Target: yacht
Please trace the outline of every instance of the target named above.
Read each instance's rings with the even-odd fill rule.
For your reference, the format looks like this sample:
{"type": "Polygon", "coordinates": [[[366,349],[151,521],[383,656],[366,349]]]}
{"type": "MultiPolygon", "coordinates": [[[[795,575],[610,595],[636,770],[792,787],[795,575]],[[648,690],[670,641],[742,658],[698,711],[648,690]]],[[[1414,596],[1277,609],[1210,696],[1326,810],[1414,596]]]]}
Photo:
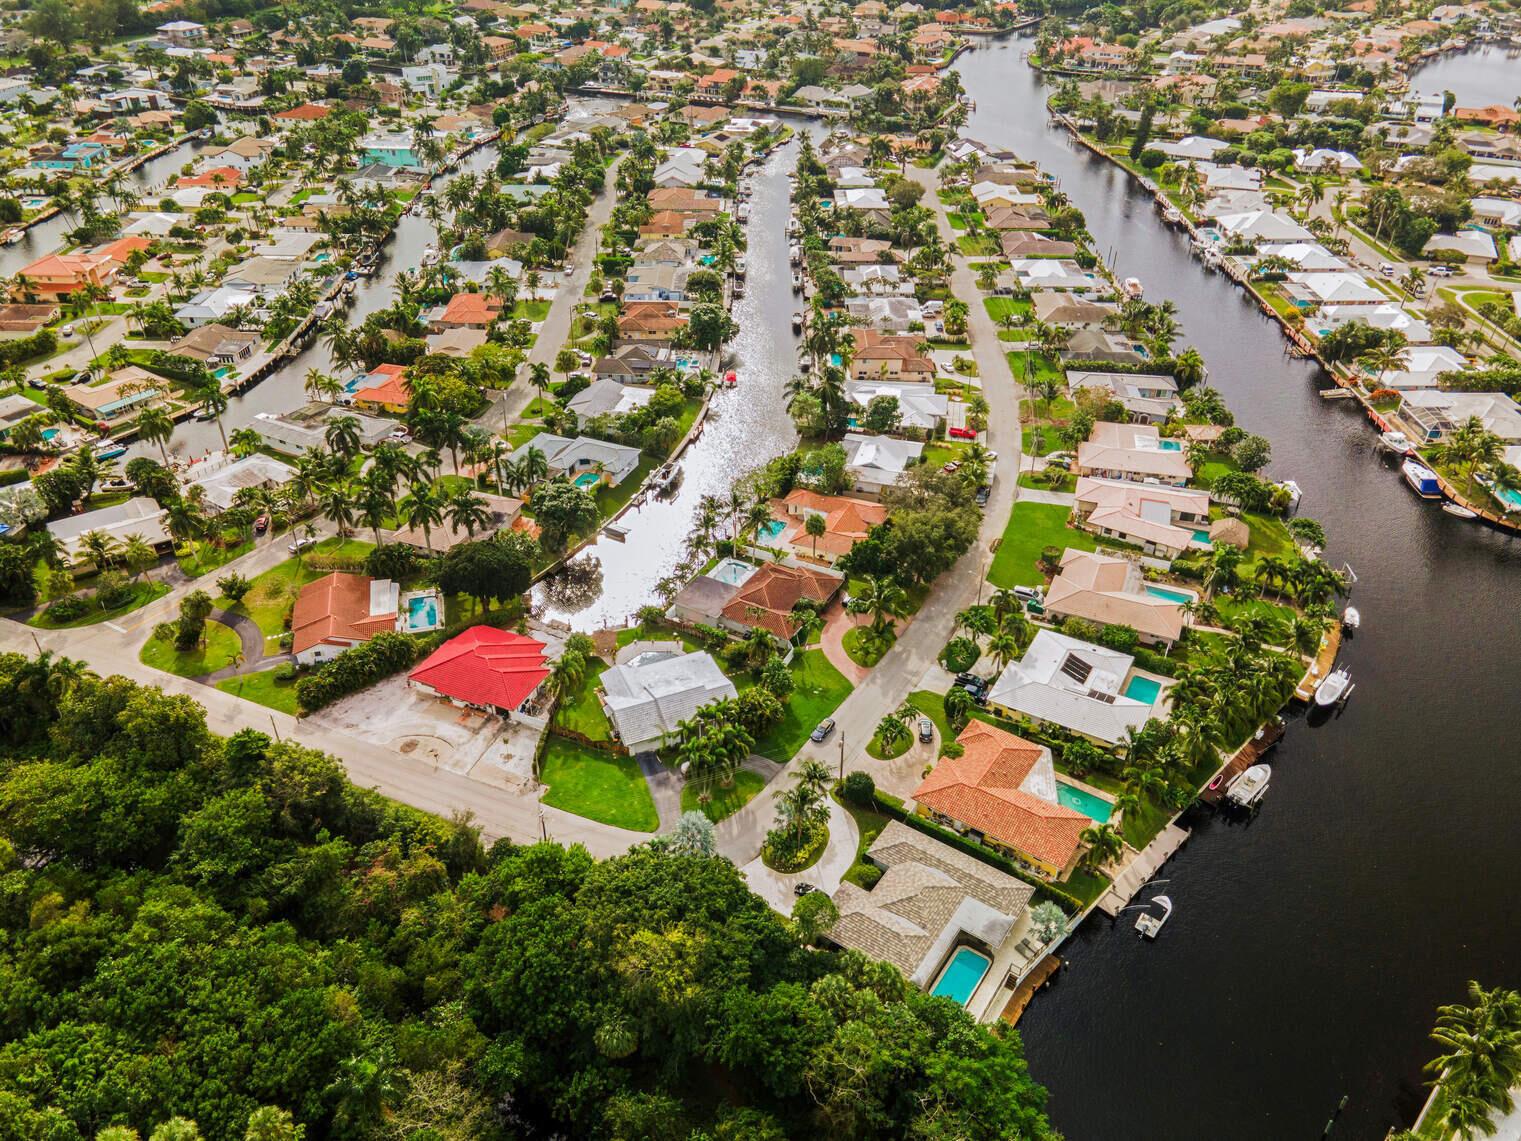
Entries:
{"type": "Polygon", "coordinates": [[[1265,794],[1271,773],[1270,766],[1263,764],[1257,764],[1251,766],[1232,780],[1227,788],[1226,798],[1233,803],[1242,807],[1249,807],[1254,804],[1265,794]]]}
{"type": "Polygon", "coordinates": [[[1400,456],[1408,456],[1415,450],[1414,446],[1402,431],[1390,430],[1382,433],[1379,437],[1380,443],[1389,450],[1400,456]]]}
{"type": "Polygon", "coordinates": [[[1406,458],[1400,467],[1407,483],[1421,498],[1434,500],[1442,498],[1441,488],[1436,474],[1428,467],[1415,458],[1406,458]]]}
{"type": "Polygon", "coordinates": [[[792,291],[799,294],[803,289],[803,280],[800,273],[794,272],[792,275],[792,291]]]}
{"type": "Polygon", "coordinates": [[[1323,708],[1335,705],[1350,693],[1350,674],[1345,668],[1336,670],[1321,681],[1315,689],[1314,700],[1316,705],[1323,708]]]}
{"type": "Polygon", "coordinates": [[[1158,905],[1163,909],[1160,917],[1149,912],[1144,912],[1137,917],[1135,927],[1142,936],[1149,939],[1154,939],[1171,914],[1173,909],[1172,901],[1165,895],[1159,895],[1149,902],[1158,905]]]}
{"type": "Polygon", "coordinates": [[[1137,299],[1141,298],[1143,294],[1143,286],[1139,279],[1134,277],[1127,277],[1124,281],[1122,287],[1125,294],[1130,298],[1137,299]]]}
{"type": "Polygon", "coordinates": [[[1348,605],[1344,610],[1342,616],[1342,624],[1344,628],[1349,631],[1356,631],[1360,626],[1360,613],[1356,607],[1348,605]]]}
{"type": "Polygon", "coordinates": [[[791,325],[794,332],[801,332],[803,328],[803,314],[799,311],[794,311],[791,316],[791,325]]]}

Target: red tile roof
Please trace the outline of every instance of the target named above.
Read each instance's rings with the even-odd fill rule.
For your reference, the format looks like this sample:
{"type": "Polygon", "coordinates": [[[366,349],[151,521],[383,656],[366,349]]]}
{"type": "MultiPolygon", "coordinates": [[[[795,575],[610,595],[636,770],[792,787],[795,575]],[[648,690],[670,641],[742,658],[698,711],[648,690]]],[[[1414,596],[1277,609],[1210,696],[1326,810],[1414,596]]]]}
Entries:
{"type": "Polygon", "coordinates": [[[829,600],[841,588],[842,580],[836,576],[801,567],[796,568],[777,563],[768,563],[759,568],[743,585],[722,611],[724,617],[747,626],[759,626],[783,641],[790,639],[800,626],[790,613],[793,606],[804,597],[821,604],[829,600]]]}
{"type": "Polygon", "coordinates": [[[197,175],[181,178],[174,184],[178,188],[193,187],[236,188],[244,178],[242,172],[233,167],[225,166],[208,169],[197,175]]]}
{"type": "Polygon", "coordinates": [[[307,103],[276,113],[273,118],[280,120],[315,121],[327,117],[331,112],[331,108],[311,103],[307,103]]]}
{"type": "Polygon", "coordinates": [[[406,406],[410,403],[410,390],[405,378],[406,367],[394,364],[382,364],[370,371],[369,376],[385,376],[385,380],[378,384],[360,388],[353,393],[353,398],[356,403],[370,403],[379,405],[406,406]]]}
{"type": "Polygon", "coordinates": [[[1066,866],[1081,844],[1081,833],[1093,823],[1089,816],[1022,790],[1020,786],[1043,755],[1043,747],[981,721],[972,720],[957,739],[965,751],[960,758],[943,757],[912,796],[919,804],[979,831],[986,836],[1058,869],[1066,866]]]}
{"type": "Polygon", "coordinates": [[[551,673],[545,661],[546,646],[531,637],[487,626],[470,628],[444,644],[411,672],[409,678],[444,695],[469,704],[515,710],[551,673]]]}
{"type": "Polygon", "coordinates": [[[299,653],[322,642],[343,645],[366,641],[377,633],[395,628],[397,614],[370,615],[371,576],[334,572],[304,586],[295,604],[292,617],[293,653],[299,653]]]}
{"type": "Polygon", "coordinates": [[[450,298],[442,315],[442,321],[449,324],[470,325],[484,327],[490,325],[500,312],[502,307],[500,299],[476,292],[457,293],[450,298]]]}

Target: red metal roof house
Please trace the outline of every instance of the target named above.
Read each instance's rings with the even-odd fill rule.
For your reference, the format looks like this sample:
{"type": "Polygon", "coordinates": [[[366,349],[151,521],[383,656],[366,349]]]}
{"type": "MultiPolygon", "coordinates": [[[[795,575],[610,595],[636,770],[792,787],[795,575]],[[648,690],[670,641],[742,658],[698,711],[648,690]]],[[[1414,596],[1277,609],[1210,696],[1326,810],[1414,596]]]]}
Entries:
{"type": "Polygon", "coordinates": [[[419,688],[458,704],[493,710],[505,716],[519,707],[536,692],[549,673],[544,644],[531,637],[486,626],[474,626],[448,641],[410,672],[409,682],[419,688]]]}

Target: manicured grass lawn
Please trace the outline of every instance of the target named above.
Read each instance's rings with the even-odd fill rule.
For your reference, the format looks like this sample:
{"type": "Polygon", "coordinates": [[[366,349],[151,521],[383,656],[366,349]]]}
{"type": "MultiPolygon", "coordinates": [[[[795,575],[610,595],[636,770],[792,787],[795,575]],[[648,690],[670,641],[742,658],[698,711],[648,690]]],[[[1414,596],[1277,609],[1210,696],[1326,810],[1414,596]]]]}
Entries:
{"type": "Polygon", "coordinates": [[[818,723],[833,713],[852,690],[852,686],[827,659],[821,650],[812,649],[796,654],[791,665],[795,687],[786,704],[786,711],[781,721],[757,741],[754,752],[783,763],[790,760],[802,746],[818,723]]]}
{"type": "Polygon", "coordinates": [[[732,783],[728,788],[717,782],[692,782],[683,786],[681,797],[682,812],[701,811],[715,824],[736,812],[761,792],[766,783],[762,776],[749,770],[741,769],[736,773],[732,783]],[[710,795],[705,804],[700,798],[705,793],[710,795]]]}
{"type": "Polygon", "coordinates": [[[317,579],[330,572],[314,570],[309,564],[313,554],[363,559],[373,548],[373,544],[353,539],[342,541],[330,536],[305,553],[299,561],[294,556],[253,579],[253,587],[240,603],[234,604],[224,596],[216,599],[217,606],[250,616],[267,638],[278,637],[284,632],[286,620],[294,604],[300,586],[317,579]]]}
{"type": "Polygon", "coordinates": [[[1071,509],[1062,505],[1016,502],[989,571],[988,578],[996,587],[1007,588],[1018,585],[1033,586],[1043,583],[1045,579],[1036,563],[1045,546],[1068,547],[1092,551],[1097,545],[1094,536],[1066,525],[1071,509]]]}
{"type": "Polygon", "coordinates": [[[895,634],[885,630],[880,637],[872,631],[869,626],[855,626],[847,631],[842,640],[842,645],[850,659],[857,664],[867,668],[874,667],[891,647],[895,640],[895,634]]]}
{"type": "Polygon", "coordinates": [[[845,881],[864,886],[861,881],[862,875],[869,866],[865,862],[865,854],[877,837],[885,828],[891,818],[873,808],[854,805],[845,799],[837,791],[832,794],[834,798],[851,816],[856,824],[859,836],[856,861],[843,877],[845,881]]]}
{"type": "Polygon", "coordinates": [[[584,677],[573,693],[560,703],[555,715],[555,723],[594,740],[612,740],[612,727],[596,696],[599,680],[607,665],[598,659],[591,659],[584,677]]]}
{"type": "Polygon", "coordinates": [[[1244,585],[1238,589],[1244,592],[1242,596],[1217,595],[1213,601],[1221,616],[1221,624],[1233,630],[1239,621],[1249,616],[1256,616],[1267,620],[1272,628],[1274,637],[1281,635],[1286,629],[1294,614],[1293,608],[1274,603],[1266,599],[1250,596],[1251,586],[1244,585]]]}
{"type": "Polygon", "coordinates": [[[546,319],[551,307],[551,302],[546,300],[517,300],[514,305],[511,319],[522,319],[536,322],[540,322],[546,319]]]}
{"type": "Polygon", "coordinates": [[[1021,300],[1004,296],[989,296],[983,298],[983,304],[989,316],[996,324],[1001,323],[1005,316],[1011,316],[1021,323],[1032,314],[1032,303],[1028,300],[1021,300]]]}
{"type": "Polygon", "coordinates": [[[1208,459],[1195,469],[1193,484],[1207,490],[1222,475],[1239,470],[1238,465],[1226,455],[1212,452],[1208,459]]]}
{"type": "Polygon", "coordinates": [[[955,740],[955,735],[952,731],[945,712],[944,696],[932,691],[913,691],[907,698],[908,703],[930,718],[936,724],[942,742],[955,740]]]}
{"type": "Polygon", "coordinates": [[[229,562],[253,550],[253,540],[249,538],[238,543],[221,546],[205,542],[194,542],[187,553],[177,554],[179,565],[188,577],[200,577],[220,568],[229,562]]]}
{"type": "Polygon", "coordinates": [[[1059,384],[1065,385],[1065,374],[1059,363],[1047,355],[1036,351],[1015,350],[1008,352],[1007,357],[1015,383],[1026,384],[1028,368],[1028,378],[1032,383],[1046,376],[1055,378],[1059,384]]]}
{"type": "Polygon", "coordinates": [[[40,612],[28,621],[28,625],[44,629],[57,629],[82,627],[115,618],[139,608],[169,592],[168,584],[152,580],[144,580],[134,585],[134,597],[124,605],[103,611],[94,601],[90,600],[91,609],[81,617],[65,622],[52,621],[46,611],[40,612]]]}
{"type": "Polygon", "coordinates": [[[1098,873],[1090,873],[1080,868],[1074,870],[1068,880],[1057,885],[1081,900],[1085,906],[1099,897],[1111,882],[1108,877],[1098,873]]]}
{"type": "Polygon", "coordinates": [[[1295,550],[1295,544],[1286,526],[1281,519],[1251,512],[1242,512],[1241,519],[1247,523],[1250,530],[1247,552],[1249,558],[1254,560],[1263,556],[1286,558],[1295,550]]]}
{"type": "Polygon", "coordinates": [[[140,653],[140,662],[153,668],[184,677],[197,677],[230,665],[242,646],[236,632],[227,626],[208,620],[205,626],[204,646],[183,653],[175,649],[173,639],[163,640],[150,638],[140,653]]]}
{"type": "Polygon", "coordinates": [[[294,716],[298,714],[298,707],[295,681],[276,681],[278,668],[226,679],[215,685],[219,690],[294,716]]]}
{"type": "Polygon", "coordinates": [[[914,730],[910,729],[905,735],[900,738],[890,747],[883,746],[879,734],[874,734],[867,746],[867,754],[879,760],[892,760],[904,754],[912,746],[914,739],[914,730]]]}
{"type": "Polygon", "coordinates": [[[653,832],[659,827],[658,814],[644,778],[633,758],[601,752],[551,734],[541,760],[540,777],[547,788],[542,799],[544,804],[603,823],[636,831],[653,832]]]}
{"type": "Polygon", "coordinates": [[[1064,473],[1059,484],[1054,485],[1047,481],[1044,475],[1033,472],[1022,472],[1018,478],[1018,486],[1033,490],[1069,493],[1074,491],[1077,477],[1069,473],[1064,473]]]}

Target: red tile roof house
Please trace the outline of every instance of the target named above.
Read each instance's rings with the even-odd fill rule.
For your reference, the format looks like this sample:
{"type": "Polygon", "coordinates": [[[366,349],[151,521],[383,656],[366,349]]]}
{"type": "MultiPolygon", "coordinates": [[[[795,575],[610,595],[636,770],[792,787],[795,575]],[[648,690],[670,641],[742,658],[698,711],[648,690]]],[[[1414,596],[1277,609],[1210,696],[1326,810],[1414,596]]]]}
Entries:
{"type": "Polygon", "coordinates": [[[456,293],[441,310],[429,315],[429,332],[440,333],[453,329],[468,328],[487,329],[498,318],[502,309],[501,299],[477,292],[456,293]]]}
{"type": "Polygon", "coordinates": [[[96,253],[80,254],[51,254],[35,261],[18,272],[12,281],[24,281],[24,285],[17,291],[24,295],[30,293],[52,298],[65,298],[89,283],[109,288],[119,271],[121,264],[109,255],[96,253]]]}
{"type": "Polygon", "coordinates": [[[546,645],[530,637],[488,626],[473,626],[444,644],[409,673],[409,684],[426,693],[448,700],[456,705],[483,709],[507,716],[534,696],[550,673],[545,657],[546,645]]]}
{"type": "Polygon", "coordinates": [[[399,586],[394,580],[373,580],[370,576],[335,572],[303,586],[295,604],[292,617],[293,653],[298,663],[308,666],[327,661],[383,631],[396,630],[399,604],[399,586]]]}
{"type": "Polygon", "coordinates": [[[768,563],[757,569],[723,608],[720,617],[721,624],[742,634],[756,627],[764,629],[781,642],[789,642],[802,628],[790,612],[799,599],[807,598],[818,604],[821,609],[843,586],[844,578],[835,573],[806,567],[793,567],[780,563],[768,563]]]}
{"type": "Polygon", "coordinates": [[[278,112],[272,116],[275,120],[284,121],[309,122],[324,119],[331,113],[331,108],[311,103],[306,103],[301,105],[278,112]]]}
{"type": "Polygon", "coordinates": [[[865,538],[872,527],[885,522],[887,511],[883,505],[846,496],[827,495],[799,487],[791,491],[782,503],[782,508],[792,521],[781,537],[779,545],[788,546],[798,558],[832,564],[852,549],[855,543],[865,538]],[[816,537],[807,534],[806,520],[813,515],[822,516],[825,524],[824,534],[816,537]]]}
{"type": "Polygon", "coordinates": [[[214,189],[232,191],[243,181],[243,173],[234,167],[225,166],[208,169],[196,175],[180,178],[174,185],[176,189],[199,187],[209,187],[214,189]]]}
{"type": "Polygon", "coordinates": [[[912,795],[919,814],[971,837],[1028,865],[1047,877],[1065,879],[1074,869],[1083,847],[1082,832],[1095,823],[1088,815],[1058,804],[1056,779],[1049,749],[979,720],[972,720],[956,740],[965,750],[960,757],[943,757],[912,795]]]}

